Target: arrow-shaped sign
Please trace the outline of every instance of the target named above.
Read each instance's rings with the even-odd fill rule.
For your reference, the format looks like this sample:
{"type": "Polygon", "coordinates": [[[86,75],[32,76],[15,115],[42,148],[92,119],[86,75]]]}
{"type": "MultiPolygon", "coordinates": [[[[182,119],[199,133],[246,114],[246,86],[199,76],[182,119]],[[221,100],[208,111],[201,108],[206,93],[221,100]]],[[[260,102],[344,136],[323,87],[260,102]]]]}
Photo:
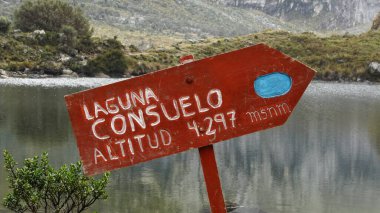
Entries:
{"type": "Polygon", "coordinates": [[[91,175],[118,168],[128,166],[226,140],[232,138],[284,124],[292,112],[314,75],[315,71],[276,50],[260,44],[254,46],[155,72],[146,75],[66,96],[67,105],[77,142],[85,173],[91,175]]]}

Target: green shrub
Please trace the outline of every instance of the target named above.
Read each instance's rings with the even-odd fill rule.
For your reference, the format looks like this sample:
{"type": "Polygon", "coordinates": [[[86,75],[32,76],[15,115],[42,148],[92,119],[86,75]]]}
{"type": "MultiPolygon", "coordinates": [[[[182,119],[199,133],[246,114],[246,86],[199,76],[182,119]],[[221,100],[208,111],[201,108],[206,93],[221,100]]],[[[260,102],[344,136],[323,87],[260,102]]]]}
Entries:
{"type": "Polygon", "coordinates": [[[30,32],[36,30],[42,30],[56,32],[60,32],[65,25],[70,26],[75,29],[80,37],[83,37],[91,35],[92,31],[91,31],[89,22],[83,15],[82,11],[76,7],[72,7],[69,3],[59,0],[39,0],[33,1],[30,0],[23,2],[21,6],[16,10],[14,16],[15,22],[15,26],[23,31],[30,32]]]}
{"type": "Polygon", "coordinates": [[[43,71],[45,74],[54,75],[58,75],[62,74],[63,67],[61,63],[56,63],[58,62],[43,60],[45,61],[40,62],[38,66],[38,69],[43,71]]]}
{"type": "Polygon", "coordinates": [[[97,45],[95,41],[94,43],[94,38],[93,40],[90,36],[86,36],[86,37],[81,38],[78,42],[76,46],[76,50],[77,49],[80,51],[87,53],[92,53],[92,54],[97,52],[97,45]]]}
{"type": "Polygon", "coordinates": [[[0,17],[0,33],[7,33],[9,31],[11,23],[9,20],[4,17],[0,17]]]}
{"type": "Polygon", "coordinates": [[[107,194],[105,189],[109,181],[109,173],[104,174],[100,179],[96,179],[83,176],[80,163],[72,164],[68,166],[65,165],[58,169],[55,169],[49,165],[48,159],[48,155],[45,153],[40,156],[36,156],[25,160],[22,167],[16,168],[17,164],[8,151],[4,151],[5,167],[8,174],[8,180],[11,191],[4,199],[3,203],[5,207],[15,212],[23,212],[28,211],[33,212],[81,212],[85,210],[98,200],[107,198],[107,194]]]}
{"type": "Polygon", "coordinates": [[[68,68],[77,73],[79,73],[83,72],[83,68],[84,68],[83,62],[77,58],[72,58],[67,61],[63,63],[64,66],[68,68]]]}
{"type": "Polygon", "coordinates": [[[106,49],[117,49],[121,50],[125,48],[124,47],[122,43],[118,40],[117,41],[117,37],[116,37],[112,39],[106,39],[102,42],[102,46],[106,49]]]}
{"type": "Polygon", "coordinates": [[[33,67],[33,63],[26,61],[19,62],[15,61],[11,61],[13,62],[9,62],[5,68],[7,70],[16,72],[17,71],[23,71],[27,68],[29,68],[29,69],[33,67]]]}
{"type": "Polygon", "coordinates": [[[85,69],[85,74],[90,76],[94,76],[97,72],[98,73],[102,72],[110,76],[118,77],[124,75],[124,74],[127,69],[128,64],[123,52],[121,50],[117,49],[107,50],[106,52],[99,55],[95,58],[89,61],[87,65],[84,69],[85,69]]]}
{"type": "Polygon", "coordinates": [[[130,52],[135,53],[136,52],[140,52],[140,51],[136,46],[132,44],[133,45],[129,45],[129,47],[128,47],[130,51],[130,52]]]}
{"type": "Polygon", "coordinates": [[[76,29],[69,25],[63,25],[60,31],[61,33],[61,41],[60,43],[65,46],[71,47],[75,47],[78,41],[77,37],[78,35],[78,33],[76,29]]]}

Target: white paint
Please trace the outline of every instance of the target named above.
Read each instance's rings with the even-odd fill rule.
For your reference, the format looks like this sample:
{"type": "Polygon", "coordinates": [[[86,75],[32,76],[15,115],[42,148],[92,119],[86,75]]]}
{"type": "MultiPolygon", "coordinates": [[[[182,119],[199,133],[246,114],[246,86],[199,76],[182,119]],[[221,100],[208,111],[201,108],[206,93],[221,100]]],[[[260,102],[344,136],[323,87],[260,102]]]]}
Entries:
{"type": "Polygon", "coordinates": [[[154,111],[151,111],[157,108],[157,105],[152,105],[148,106],[145,110],[145,113],[149,116],[154,116],[156,119],[156,121],[151,123],[150,125],[153,127],[154,126],[158,125],[160,122],[160,117],[159,113],[158,113],[154,111]]]}
{"type": "Polygon", "coordinates": [[[186,109],[187,108],[191,106],[193,104],[189,103],[185,103],[185,101],[187,101],[191,98],[188,96],[183,96],[185,97],[180,97],[179,100],[179,104],[184,117],[189,117],[196,114],[194,113],[196,112],[187,112],[186,109]]]}
{"type": "Polygon", "coordinates": [[[144,135],[137,135],[133,137],[135,138],[133,139],[137,140],[138,144],[140,148],[140,151],[143,152],[144,152],[143,143],[142,145],[142,140],[140,140],[146,136],[144,135]]]}
{"type": "Polygon", "coordinates": [[[148,135],[146,135],[147,139],[148,139],[148,143],[150,147],[150,148],[155,149],[157,149],[159,147],[159,143],[157,133],[155,133],[153,134],[155,138],[155,142],[156,144],[154,145],[152,144],[152,140],[150,136],[148,135]]]}
{"type": "Polygon", "coordinates": [[[279,110],[280,115],[282,115],[281,105],[276,105],[278,112],[279,110]]]}
{"type": "Polygon", "coordinates": [[[200,100],[198,95],[196,93],[194,96],[194,100],[195,99],[199,114],[200,113],[201,113],[209,111],[209,108],[202,108],[200,100]]]}
{"type": "MultiPolygon", "coordinates": [[[[265,116],[263,118],[263,120],[266,120],[268,116],[268,114],[266,110],[265,109],[261,109],[260,111],[261,115],[265,116]]],[[[260,117],[260,114],[259,115],[260,117]]]]}
{"type": "Polygon", "coordinates": [[[214,117],[214,121],[217,123],[222,123],[225,130],[227,129],[227,125],[225,117],[223,113],[218,113],[220,114],[216,114],[214,117]]]}
{"type": "Polygon", "coordinates": [[[116,99],[113,97],[106,100],[106,107],[107,111],[111,114],[115,114],[119,112],[119,110],[118,106],[112,103],[109,102],[112,102],[116,99]]]}
{"type": "Polygon", "coordinates": [[[175,100],[173,100],[173,105],[176,112],[176,114],[175,115],[171,117],[168,113],[166,108],[163,104],[163,103],[160,104],[161,108],[162,111],[165,116],[169,121],[173,121],[178,119],[180,118],[180,114],[177,101],[175,100]]]}
{"type": "Polygon", "coordinates": [[[217,132],[215,131],[217,130],[213,129],[212,128],[213,119],[211,117],[207,117],[203,120],[208,121],[209,121],[207,126],[207,130],[206,130],[205,134],[209,136],[212,135],[213,135],[217,132]]]}
{"type": "Polygon", "coordinates": [[[145,98],[147,103],[150,104],[150,99],[154,99],[157,103],[159,100],[158,98],[151,88],[147,87],[149,88],[145,88],[145,98]]]}
{"type": "Polygon", "coordinates": [[[126,103],[125,105],[120,97],[118,97],[118,102],[120,107],[124,110],[132,109],[131,108],[132,105],[131,104],[130,97],[128,93],[125,94],[126,99],[126,103]]]}
{"type": "Polygon", "coordinates": [[[106,145],[107,149],[110,161],[111,160],[115,160],[120,159],[118,157],[113,155],[112,152],[111,148],[108,144],[107,147],[106,145]]]}
{"type": "Polygon", "coordinates": [[[134,155],[134,153],[135,155],[134,150],[131,139],[128,138],[128,144],[131,154],[134,155]]]}
{"type": "Polygon", "coordinates": [[[276,105],[264,107],[254,111],[248,112],[247,111],[246,115],[249,115],[252,123],[257,122],[263,121],[264,120],[271,119],[289,114],[291,113],[291,111],[288,104],[286,103],[282,103],[276,105]]]}
{"type": "Polygon", "coordinates": [[[197,125],[195,121],[193,120],[191,125],[188,121],[187,124],[189,130],[194,130],[195,131],[197,136],[199,137],[200,135],[200,133],[197,125]]]}
{"type": "Polygon", "coordinates": [[[260,122],[261,120],[260,113],[257,111],[253,111],[255,112],[247,112],[246,115],[249,115],[252,123],[253,121],[254,123],[253,118],[255,118],[255,121],[258,121],[257,117],[260,118],[260,122]]]}
{"type": "Polygon", "coordinates": [[[102,158],[106,163],[107,161],[107,160],[100,150],[99,151],[96,147],[94,150],[94,160],[96,165],[98,162],[98,157],[102,157],[102,158]]]}
{"type": "Polygon", "coordinates": [[[132,102],[135,107],[137,106],[137,102],[136,102],[137,100],[140,104],[145,105],[145,101],[143,91],[141,90],[139,90],[139,94],[138,94],[134,92],[129,93],[131,94],[131,98],[132,102]]]}
{"type": "Polygon", "coordinates": [[[122,152],[122,157],[125,157],[126,156],[123,144],[127,141],[123,140],[125,139],[121,140],[120,140],[114,143],[120,146],[121,154],[122,152]]]}
{"type": "Polygon", "coordinates": [[[210,90],[207,96],[207,101],[210,106],[215,109],[220,107],[221,106],[223,101],[222,100],[222,94],[220,90],[218,89],[213,89],[211,90],[210,90]],[[217,103],[212,103],[212,100],[211,99],[212,95],[217,95],[217,103]]]}
{"type": "Polygon", "coordinates": [[[107,109],[106,111],[98,102],[94,102],[95,117],[98,118],[99,116],[99,112],[101,112],[105,115],[108,115],[107,109]]]}
{"type": "Polygon", "coordinates": [[[169,132],[170,131],[164,130],[160,130],[161,139],[163,144],[163,145],[167,146],[171,144],[172,140],[171,135],[169,132]],[[165,140],[165,135],[166,135],[168,140],[165,140]]]}
{"type": "Polygon", "coordinates": [[[125,116],[119,114],[119,115],[114,116],[111,121],[111,128],[115,134],[120,135],[121,135],[125,134],[127,127],[125,116]],[[121,129],[119,130],[116,129],[115,124],[117,120],[120,120],[121,122],[121,129]]]}
{"type": "Polygon", "coordinates": [[[233,128],[235,128],[236,114],[235,110],[228,112],[227,115],[230,115],[230,120],[233,128]]]}
{"type": "Polygon", "coordinates": [[[277,118],[278,115],[276,109],[273,107],[268,107],[267,110],[268,110],[271,117],[272,118],[273,117],[271,109],[272,110],[273,110],[276,115],[277,118]]]}
{"type": "Polygon", "coordinates": [[[89,114],[89,111],[86,105],[83,105],[83,109],[85,114],[86,119],[88,120],[92,120],[95,118],[89,114]]]}
{"type": "Polygon", "coordinates": [[[141,128],[145,129],[146,128],[146,124],[144,119],[143,112],[140,108],[138,111],[138,116],[133,112],[128,113],[128,117],[131,127],[132,132],[133,132],[137,129],[135,127],[134,120],[141,128]]]}
{"type": "Polygon", "coordinates": [[[99,119],[95,121],[92,125],[92,132],[95,137],[100,140],[104,140],[110,138],[110,136],[108,135],[101,136],[97,133],[96,128],[98,124],[105,122],[105,119],[99,119]]]}

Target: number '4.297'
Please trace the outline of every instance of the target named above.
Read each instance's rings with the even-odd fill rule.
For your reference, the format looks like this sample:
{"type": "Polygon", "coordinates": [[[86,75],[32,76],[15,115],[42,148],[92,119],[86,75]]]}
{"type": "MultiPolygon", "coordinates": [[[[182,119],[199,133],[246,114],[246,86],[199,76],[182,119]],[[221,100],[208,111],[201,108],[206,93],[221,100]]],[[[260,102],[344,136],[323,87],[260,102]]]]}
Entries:
{"type": "Polygon", "coordinates": [[[204,135],[211,136],[216,136],[217,132],[222,132],[220,131],[226,130],[230,128],[235,128],[235,123],[236,119],[235,112],[234,110],[226,113],[219,113],[212,116],[205,117],[204,119],[199,122],[197,122],[194,120],[190,121],[192,122],[187,122],[188,129],[191,130],[195,131],[196,135],[199,137],[204,135]]]}

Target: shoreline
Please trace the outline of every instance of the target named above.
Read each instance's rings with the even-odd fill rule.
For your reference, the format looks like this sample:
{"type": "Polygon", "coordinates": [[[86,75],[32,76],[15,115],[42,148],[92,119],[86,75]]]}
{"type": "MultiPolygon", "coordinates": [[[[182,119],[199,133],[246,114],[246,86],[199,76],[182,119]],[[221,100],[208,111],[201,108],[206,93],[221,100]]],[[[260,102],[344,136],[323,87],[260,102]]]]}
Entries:
{"type": "MultiPolygon", "coordinates": [[[[144,75],[126,75],[118,77],[111,77],[102,73],[100,73],[94,77],[80,75],[70,70],[66,70],[60,75],[54,75],[31,73],[17,72],[13,72],[7,71],[0,69],[0,81],[8,79],[108,79],[113,82],[131,78],[143,76],[144,75]]],[[[317,72],[313,80],[314,81],[330,82],[347,83],[355,83],[376,84],[380,83],[380,75],[371,75],[367,72],[365,73],[361,73],[354,75],[341,74],[336,72],[326,73],[317,72]]],[[[153,72],[160,71],[158,70],[153,72]]]]}
{"type": "MultiPolygon", "coordinates": [[[[110,78],[88,77],[80,77],[76,78],[60,77],[35,78],[26,78],[8,77],[10,78],[0,79],[0,87],[4,86],[29,87],[57,88],[67,87],[72,88],[92,88],[109,84],[129,79],[131,78],[110,78]]],[[[348,85],[380,85],[380,82],[363,81],[357,82],[359,81],[332,81],[320,80],[316,79],[312,80],[312,84],[325,84],[348,85]]]]}

